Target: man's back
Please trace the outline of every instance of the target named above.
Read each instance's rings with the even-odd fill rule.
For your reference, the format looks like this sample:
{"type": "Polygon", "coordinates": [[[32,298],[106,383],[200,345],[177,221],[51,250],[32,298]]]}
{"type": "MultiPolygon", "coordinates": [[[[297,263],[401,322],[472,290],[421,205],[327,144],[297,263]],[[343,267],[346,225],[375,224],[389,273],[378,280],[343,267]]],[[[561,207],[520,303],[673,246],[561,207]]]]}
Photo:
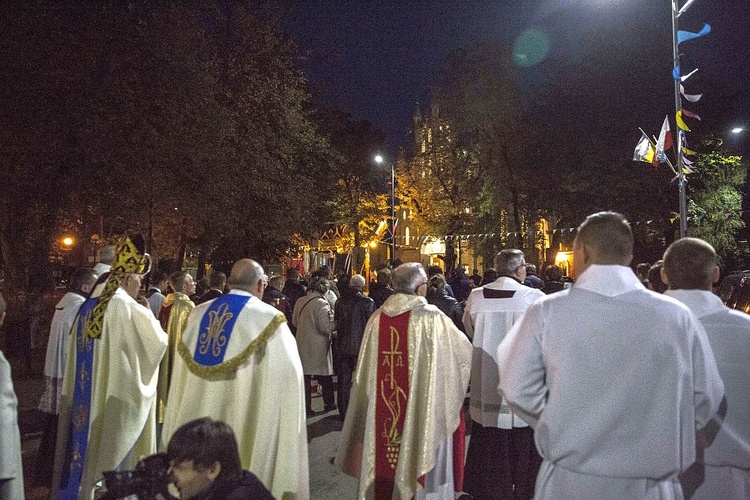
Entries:
{"type": "Polygon", "coordinates": [[[354,356],[358,355],[366,324],[368,320],[375,308],[374,302],[371,298],[366,296],[360,291],[350,293],[346,293],[341,296],[336,303],[334,316],[336,324],[337,337],[336,342],[337,350],[342,354],[354,356]]]}
{"type": "Polygon", "coordinates": [[[572,289],[551,295],[531,306],[524,318],[499,347],[501,389],[514,408],[535,427],[537,444],[545,461],[575,473],[614,478],[666,478],[688,467],[695,457],[694,428],[703,426],[715,412],[723,391],[704,332],[687,308],[675,301],[644,289],[630,269],[622,266],[592,266],[572,289]]]}
{"type": "Polygon", "coordinates": [[[309,494],[306,435],[302,371],[295,342],[281,313],[272,306],[245,292],[234,290],[210,302],[197,306],[190,315],[174,365],[164,426],[163,442],[167,442],[174,431],[186,422],[205,416],[224,421],[233,427],[238,440],[242,466],[255,474],[280,499],[284,492],[295,492],[298,498],[307,498],[309,494]],[[233,327],[227,325],[223,335],[211,338],[200,333],[213,331],[205,322],[218,315],[225,320],[234,307],[240,307],[233,327]],[[205,365],[202,356],[223,350],[219,363],[205,365]],[[239,306],[230,306],[228,310],[221,309],[225,302],[235,301],[239,304],[243,297],[247,301],[239,306]],[[212,315],[208,308],[219,308],[212,315]]]}
{"type": "Polygon", "coordinates": [[[394,462],[396,488],[402,496],[409,498],[416,489],[416,480],[436,467],[436,451],[452,434],[459,425],[459,415],[468,382],[471,348],[467,339],[444,314],[421,297],[397,293],[392,296],[372,316],[367,326],[353,385],[351,399],[344,426],[337,462],[345,471],[360,477],[360,496],[364,497],[376,475],[376,449],[380,434],[376,426],[376,409],[382,403],[378,366],[383,367],[381,357],[385,356],[395,369],[406,367],[408,372],[407,384],[390,388],[388,392],[395,391],[382,409],[387,412],[386,407],[403,416],[403,432],[396,437],[401,454],[394,462]],[[404,318],[408,313],[408,324],[403,327],[388,328],[388,344],[381,345],[381,322],[404,318]],[[397,400],[402,406],[393,405],[397,400]]]}
{"type": "Polygon", "coordinates": [[[503,276],[492,283],[472,291],[467,302],[464,314],[464,326],[473,338],[474,351],[472,359],[471,418],[485,426],[508,428],[515,426],[526,427],[526,423],[511,414],[506,404],[501,403],[502,399],[497,389],[499,381],[498,377],[497,348],[515,323],[519,320],[530,305],[544,296],[541,291],[528,287],[509,277],[503,276]]]}
{"type": "Polygon", "coordinates": [[[726,413],[723,417],[718,415],[714,419],[716,425],[707,425],[705,442],[712,443],[698,458],[697,463],[689,469],[682,480],[686,490],[700,486],[692,497],[698,499],[729,498],[741,498],[740,490],[747,492],[750,464],[750,397],[747,392],[750,385],[750,368],[747,361],[747,355],[750,350],[750,315],[725,307],[720,298],[709,291],[677,289],[665,293],[681,301],[694,312],[705,329],[722,379],[725,385],[726,413]]]}

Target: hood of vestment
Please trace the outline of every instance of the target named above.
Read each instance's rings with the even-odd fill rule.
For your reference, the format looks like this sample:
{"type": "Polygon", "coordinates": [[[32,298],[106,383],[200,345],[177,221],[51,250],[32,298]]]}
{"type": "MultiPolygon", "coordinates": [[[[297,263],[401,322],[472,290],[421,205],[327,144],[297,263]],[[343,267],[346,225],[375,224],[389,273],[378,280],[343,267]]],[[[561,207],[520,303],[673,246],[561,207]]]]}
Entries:
{"type": "Polygon", "coordinates": [[[413,309],[418,306],[422,305],[423,306],[428,304],[426,298],[418,295],[413,295],[402,293],[395,293],[387,298],[382,307],[383,312],[389,316],[394,317],[413,309]]]}
{"type": "Polygon", "coordinates": [[[179,292],[175,292],[167,295],[163,303],[163,307],[168,307],[176,303],[180,303],[186,305],[190,304],[191,308],[196,305],[190,300],[189,296],[183,293],[179,292]]]}

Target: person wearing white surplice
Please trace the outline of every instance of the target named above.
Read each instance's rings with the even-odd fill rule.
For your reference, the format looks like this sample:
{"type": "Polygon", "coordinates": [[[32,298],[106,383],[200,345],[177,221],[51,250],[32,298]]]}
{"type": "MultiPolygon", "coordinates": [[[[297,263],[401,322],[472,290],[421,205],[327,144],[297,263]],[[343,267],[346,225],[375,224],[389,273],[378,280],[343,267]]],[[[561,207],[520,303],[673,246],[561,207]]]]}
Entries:
{"type": "Polygon", "coordinates": [[[80,307],[91,292],[97,280],[97,275],[89,268],[80,268],[74,272],[70,279],[69,290],[55,306],[55,310],[51,323],[44,368],[45,388],[39,403],[39,409],[42,413],[44,418],[44,434],[40,443],[36,471],[36,480],[41,484],[50,485],[54,463],[57,430],[60,400],[66,363],[68,340],[80,307]]]}
{"type": "Polygon", "coordinates": [[[156,453],[156,393],[159,365],[167,347],[167,336],[148,307],[137,302],[143,275],[148,272],[149,258],[143,251],[143,238],[123,238],[118,244],[115,260],[106,281],[98,281],[91,295],[82,305],[70,336],[61,399],[52,494],[59,498],[77,498],[81,500],[93,498],[95,484],[101,480],[103,471],[133,470],[139,457],[156,453]]]}
{"type": "Polygon", "coordinates": [[[498,373],[497,348],[512,326],[518,322],[528,307],[545,295],[542,291],[523,284],[527,271],[524,253],[517,249],[504,249],[495,256],[495,267],[502,275],[493,282],[471,291],[464,311],[463,320],[467,334],[473,338],[470,408],[472,423],[471,438],[467,452],[464,490],[475,497],[484,499],[519,498],[532,498],[534,489],[534,483],[541,460],[534,445],[533,432],[527,423],[512,413],[507,403],[501,397],[498,390],[498,373]]]}
{"type": "MultiPolygon", "coordinates": [[[[18,402],[14,389],[11,377],[11,366],[0,350],[0,496],[0,500],[24,499],[24,486],[20,432],[18,424],[18,402]]],[[[6,312],[6,302],[0,293],[0,326],[2,326],[6,312]]]]}
{"type": "Polygon", "coordinates": [[[639,499],[683,499],[678,474],[695,462],[696,430],[704,427],[717,412],[725,391],[704,329],[687,307],[675,300],[645,289],[628,265],[632,259],[633,236],[629,225],[622,215],[612,212],[602,212],[589,216],[579,227],[574,243],[574,264],[578,278],[573,288],[547,296],[531,306],[520,322],[510,331],[498,349],[500,389],[514,411],[534,428],[537,447],[543,460],[536,482],[535,499],[586,498],[639,499]]]}
{"type": "Polygon", "coordinates": [[[209,302],[198,305],[190,314],[174,362],[161,444],[165,445],[180,426],[197,418],[208,417],[226,422],[234,429],[238,442],[242,467],[256,475],[278,500],[309,499],[309,481],[307,436],[302,368],[295,340],[288,328],[284,314],[261,300],[264,288],[264,269],[252,259],[242,259],[234,264],[228,282],[230,291],[209,302]]]}
{"type": "Polygon", "coordinates": [[[357,498],[453,499],[463,470],[463,442],[465,435],[461,410],[468,383],[471,359],[471,344],[451,320],[436,307],[426,302],[427,275],[419,263],[405,263],[396,268],[393,274],[394,292],[370,318],[367,324],[354,377],[336,463],[345,473],[359,477],[359,492],[357,498]]]}
{"type": "Polygon", "coordinates": [[[711,245],[702,240],[694,238],[683,238],[671,244],[665,254],[661,271],[663,280],[669,287],[666,294],[686,304],[696,315],[706,330],[725,388],[726,405],[722,405],[719,412],[700,433],[703,439],[699,439],[698,460],[681,477],[686,495],[693,499],[746,499],[750,497],[750,372],[747,356],[750,351],[750,316],[743,312],[727,308],[719,297],[711,292],[712,285],[719,280],[720,272],[715,251],[711,245]]]}

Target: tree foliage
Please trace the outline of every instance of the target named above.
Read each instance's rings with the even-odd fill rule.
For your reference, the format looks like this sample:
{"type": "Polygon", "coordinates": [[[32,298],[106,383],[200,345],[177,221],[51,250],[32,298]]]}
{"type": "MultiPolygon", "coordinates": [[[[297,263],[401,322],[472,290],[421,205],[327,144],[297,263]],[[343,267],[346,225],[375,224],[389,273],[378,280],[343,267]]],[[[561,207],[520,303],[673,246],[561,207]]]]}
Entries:
{"type": "Polygon", "coordinates": [[[690,218],[688,232],[690,236],[703,239],[712,244],[720,257],[724,260],[729,260],[737,256],[740,250],[736,242],[736,233],[746,226],[741,216],[742,198],[742,191],[747,175],[747,166],[743,164],[741,157],[729,155],[722,149],[722,141],[717,138],[710,138],[703,142],[695,163],[697,171],[689,176],[688,211],[690,218]]]}
{"type": "Polygon", "coordinates": [[[23,289],[31,255],[39,254],[43,263],[56,229],[53,220],[75,220],[80,237],[136,231],[151,235],[151,250],[158,257],[180,258],[188,241],[207,253],[221,245],[225,255],[265,258],[284,252],[294,234],[308,232],[327,219],[326,186],[333,184],[330,148],[313,123],[304,79],[294,65],[296,51],[262,9],[253,2],[216,0],[212,2],[160,3],[137,1],[125,3],[1,4],[0,20],[6,48],[0,55],[0,78],[7,97],[0,102],[2,156],[0,160],[0,244],[7,281],[13,288],[23,289]]]}

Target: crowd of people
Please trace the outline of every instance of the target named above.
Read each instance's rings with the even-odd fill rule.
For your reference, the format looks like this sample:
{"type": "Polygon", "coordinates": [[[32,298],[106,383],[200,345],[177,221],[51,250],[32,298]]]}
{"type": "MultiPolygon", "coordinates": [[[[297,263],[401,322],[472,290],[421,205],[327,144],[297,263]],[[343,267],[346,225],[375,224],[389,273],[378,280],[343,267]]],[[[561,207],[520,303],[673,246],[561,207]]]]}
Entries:
{"type": "MultiPolygon", "coordinates": [[[[336,409],[344,423],[334,464],[359,479],[357,498],[442,499],[601,499],[750,499],[750,365],[750,315],[728,309],[711,290],[720,273],[715,250],[705,241],[686,237],[671,244],[658,264],[632,267],[633,239],[630,225],[620,213],[602,212],[589,216],[579,227],[574,241],[575,285],[556,264],[544,267],[541,278],[521,249],[502,249],[481,276],[476,268],[469,277],[460,266],[446,278],[440,267],[406,263],[380,270],[368,288],[362,274],[335,276],[327,265],[303,278],[295,268],[269,279],[260,264],[250,259],[237,260],[228,276],[216,271],[199,297],[192,275],[181,270],[168,276],[154,269],[147,291],[141,284],[151,265],[139,237],[122,239],[98,269],[81,269],[74,274],[67,293],[57,305],[50,332],[41,409],[48,418],[35,479],[49,482],[53,498],[94,498],[104,471],[129,470],[159,450],[166,452],[171,477],[182,498],[309,498],[307,418],[313,416],[313,379],[320,388],[325,413],[336,409]]],[[[6,360],[0,354],[2,444],[0,463],[0,498],[23,498],[15,398],[6,360]]],[[[6,307],[0,297],[0,325],[6,307]]]]}

